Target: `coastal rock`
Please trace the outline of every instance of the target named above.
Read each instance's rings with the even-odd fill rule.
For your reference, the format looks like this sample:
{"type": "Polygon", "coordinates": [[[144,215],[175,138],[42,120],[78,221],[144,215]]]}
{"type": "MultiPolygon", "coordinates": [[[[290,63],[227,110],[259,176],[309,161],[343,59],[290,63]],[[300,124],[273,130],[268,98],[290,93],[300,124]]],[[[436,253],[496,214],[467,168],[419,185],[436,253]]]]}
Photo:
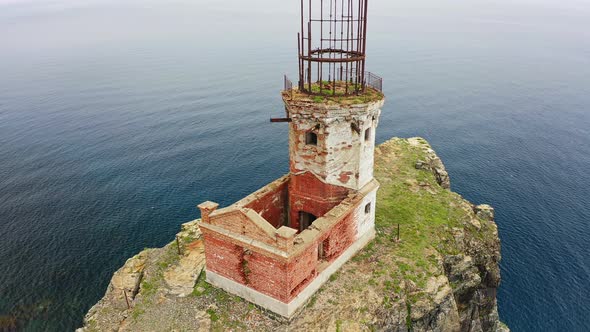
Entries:
{"type": "Polygon", "coordinates": [[[481,204],[474,207],[474,213],[475,211],[477,217],[483,220],[490,221],[494,221],[495,217],[494,212],[494,208],[489,205],[485,204],[481,204]]]}
{"type": "Polygon", "coordinates": [[[203,242],[199,240],[192,243],[190,248],[185,256],[181,257],[179,263],[164,272],[164,278],[166,283],[170,290],[170,293],[183,297],[188,295],[192,292],[197,279],[204,267],[205,263],[203,242]]]}
{"type": "Polygon", "coordinates": [[[415,164],[415,168],[432,172],[434,175],[438,184],[445,189],[450,189],[450,178],[448,173],[442,161],[436,154],[427,142],[422,138],[409,138],[407,140],[409,144],[413,146],[420,147],[425,152],[424,160],[418,160],[415,164]]]}

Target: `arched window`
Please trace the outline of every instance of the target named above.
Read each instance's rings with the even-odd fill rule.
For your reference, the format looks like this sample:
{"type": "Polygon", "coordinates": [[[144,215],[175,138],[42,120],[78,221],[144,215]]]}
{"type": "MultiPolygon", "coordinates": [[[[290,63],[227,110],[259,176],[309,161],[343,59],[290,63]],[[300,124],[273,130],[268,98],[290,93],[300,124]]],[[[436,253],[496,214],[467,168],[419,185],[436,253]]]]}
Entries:
{"type": "Polygon", "coordinates": [[[317,134],[313,132],[307,132],[306,135],[305,140],[307,145],[316,145],[317,147],[317,134]]]}
{"type": "Polygon", "coordinates": [[[369,129],[366,129],[364,134],[365,138],[365,141],[369,141],[371,137],[371,128],[367,128],[369,129]]]}

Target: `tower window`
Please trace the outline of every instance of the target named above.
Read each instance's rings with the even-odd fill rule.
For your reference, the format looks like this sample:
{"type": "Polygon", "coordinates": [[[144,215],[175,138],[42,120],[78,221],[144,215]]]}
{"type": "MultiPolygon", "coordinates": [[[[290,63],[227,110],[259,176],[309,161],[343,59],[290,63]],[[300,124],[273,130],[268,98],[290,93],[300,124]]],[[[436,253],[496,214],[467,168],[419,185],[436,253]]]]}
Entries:
{"type": "Polygon", "coordinates": [[[371,137],[371,128],[367,128],[369,129],[366,129],[364,134],[365,138],[365,141],[369,141],[371,137]]]}
{"type": "Polygon", "coordinates": [[[316,145],[317,147],[317,134],[313,132],[307,132],[306,135],[305,140],[307,145],[316,145]]]}
{"type": "Polygon", "coordinates": [[[367,203],[369,204],[366,204],[364,209],[366,214],[369,214],[371,211],[371,203],[367,203]]]}

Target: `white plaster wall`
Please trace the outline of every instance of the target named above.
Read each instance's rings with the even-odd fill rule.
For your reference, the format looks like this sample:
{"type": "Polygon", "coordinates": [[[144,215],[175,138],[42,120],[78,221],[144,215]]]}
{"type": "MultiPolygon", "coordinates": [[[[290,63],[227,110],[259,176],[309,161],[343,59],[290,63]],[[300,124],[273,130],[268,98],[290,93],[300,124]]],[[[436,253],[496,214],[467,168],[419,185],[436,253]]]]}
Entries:
{"type": "Polygon", "coordinates": [[[361,188],[373,179],[374,161],[375,138],[380,114],[380,110],[378,109],[365,117],[365,126],[362,131],[361,144],[359,151],[359,172],[358,187],[361,188]],[[370,137],[368,141],[364,141],[364,131],[370,128],[370,137]]]}
{"type": "Polygon", "coordinates": [[[363,199],[360,205],[356,209],[355,213],[357,222],[357,232],[356,239],[360,238],[370,231],[374,229],[375,221],[376,199],[377,187],[376,189],[368,193],[363,199]],[[365,211],[365,207],[367,203],[371,203],[371,211],[367,214],[365,211]]]}
{"type": "Polygon", "coordinates": [[[351,129],[351,122],[343,118],[332,118],[328,127],[326,141],[327,149],[326,166],[325,164],[326,174],[326,182],[331,184],[348,187],[354,189],[358,189],[358,183],[356,175],[359,171],[359,151],[361,143],[358,134],[351,129]],[[341,181],[341,174],[346,174],[347,182],[341,181]]]}
{"type": "Polygon", "coordinates": [[[305,105],[305,107],[292,107],[288,110],[293,121],[290,125],[290,148],[291,170],[312,171],[327,183],[359,190],[373,178],[375,135],[382,102],[375,103],[344,107],[331,105],[329,109],[323,104],[313,105],[305,105]],[[305,145],[305,133],[310,130],[318,133],[318,146],[305,145]],[[364,129],[371,127],[371,138],[367,143],[364,139],[364,129]],[[359,134],[350,128],[353,123],[361,129],[359,134]]]}

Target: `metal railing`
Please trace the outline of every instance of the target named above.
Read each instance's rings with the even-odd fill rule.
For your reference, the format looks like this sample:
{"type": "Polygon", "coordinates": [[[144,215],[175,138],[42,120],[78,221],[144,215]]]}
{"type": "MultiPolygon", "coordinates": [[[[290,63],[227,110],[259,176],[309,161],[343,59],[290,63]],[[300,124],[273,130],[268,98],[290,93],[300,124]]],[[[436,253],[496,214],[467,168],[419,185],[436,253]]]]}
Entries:
{"type": "Polygon", "coordinates": [[[365,78],[364,76],[365,85],[382,92],[383,84],[383,79],[380,77],[370,72],[365,72],[365,78]]]}
{"type": "Polygon", "coordinates": [[[293,97],[293,86],[292,81],[286,76],[288,75],[284,75],[284,91],[288,92],[290,99],[294,98],[293,97]]]}
{"type": "MultiPolygon", "coordinates": [[[[370,87],[380,92],[383,92],[383,79],[379,76],[367,71],[364,74],[364,87],[370,87]]],[[[283,91],[288,93],[291,100],[293,97],[293,84],[291,80],[284,74],[284,86],[283,91]]]]}

